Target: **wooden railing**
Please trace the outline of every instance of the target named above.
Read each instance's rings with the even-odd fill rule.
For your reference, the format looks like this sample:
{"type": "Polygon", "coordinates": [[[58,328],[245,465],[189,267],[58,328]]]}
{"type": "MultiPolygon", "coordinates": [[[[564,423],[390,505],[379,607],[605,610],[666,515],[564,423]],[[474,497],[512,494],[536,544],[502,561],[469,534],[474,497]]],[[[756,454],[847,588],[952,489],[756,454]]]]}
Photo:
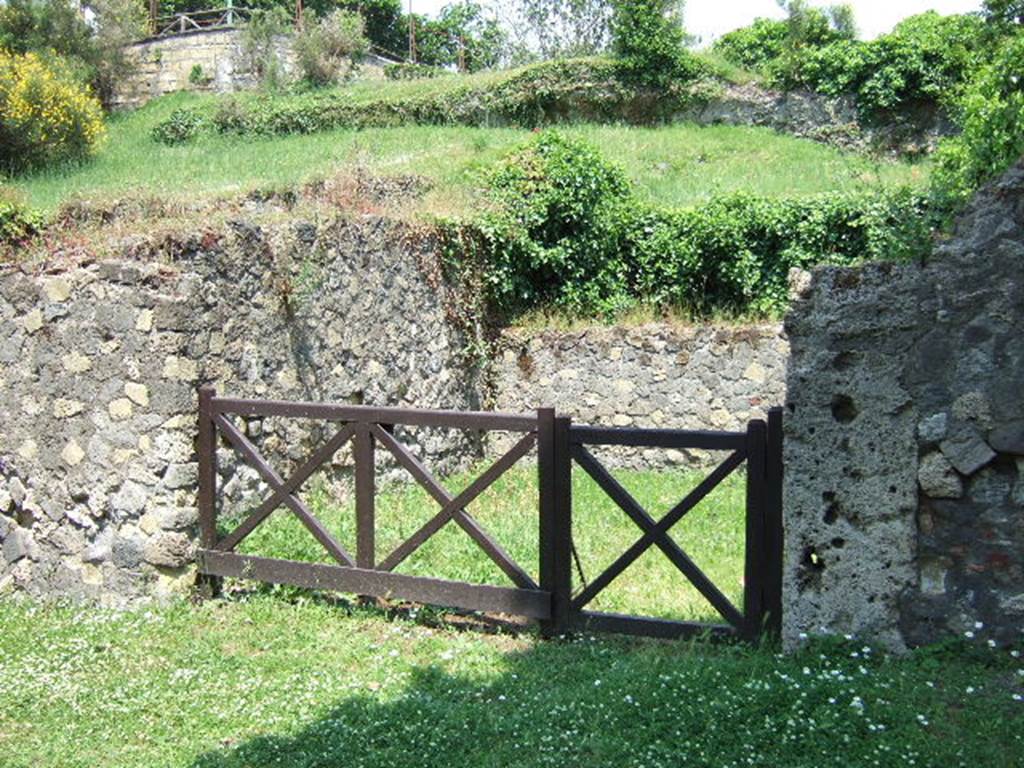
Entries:
{"type": "Polygon", "coordinates": [[[578,628],[668,637],[708,633],[753,639],[765,632],[778,633],[781,615],[782,529],[781,502],[782,450],[782,410],[773,408],[767,421],[753,420],[742,433],[574,426],[547,407],[530,414],[467,412],[223,398],[206,386],[199,395],[199,515],[201,539],[198,570],[209,578],[234,577],[517,615],[539,620],[545,636],[578,628]],[[735,606],[669,536],[669,530],[733,472],[746,464],[746,530],[743,605],[735,606]],[[725,451],[728,457],[660,520],[653,519],[587,449],[588,444],[725,451]],[[673,621],[588,611],[585,607],[619,574],[651,547],[657,547],[722,616],[724,624],[673,621]],[[575,595],[572,591],[573,529],[571,472],[575,462],[640,529],[640,537],[599,576],[575,595]],[[493,483],[537,447],[538,495],[536,504],[539,557],[537,581],[477,522],[468,509],[493,483]],[[459,494],[452,495],[412,451],[395,436],[395,425],[519,433],[516,443],[459,494]],[[378,558],[376,542],[376,447],[385,449],[441,507],[437,513],[390,553],[378,558]],[[506,576],[513,586],[475,584],[395,573],[396,569],[450,521],[459,526],[506,576]],[[297,495],[301,486],[349,442],[353,444],[356,530],[355,554],[348,552],[297,495]],[[286,479],[277,474],[233,417],[279,417],[317,420],[337,424],[336,432],[286,479]],[[271,492],[241,523],[222,536],[217,527],[217,438],[219,433],[261,477],[271,492]],[[318,564],[239,554],[234,549],[277,509],[286,506],[320,543],[334,563],[318,564]]]}
{"type": "Polygon", "coordinates": [[[199,31],[232,28],[249,20],[252,15],[252,9],[236,7],[230,4],[226,7],[196,11],[185,12],[151,18],[151,36],[156,37],[164,37],[199,31]]]}

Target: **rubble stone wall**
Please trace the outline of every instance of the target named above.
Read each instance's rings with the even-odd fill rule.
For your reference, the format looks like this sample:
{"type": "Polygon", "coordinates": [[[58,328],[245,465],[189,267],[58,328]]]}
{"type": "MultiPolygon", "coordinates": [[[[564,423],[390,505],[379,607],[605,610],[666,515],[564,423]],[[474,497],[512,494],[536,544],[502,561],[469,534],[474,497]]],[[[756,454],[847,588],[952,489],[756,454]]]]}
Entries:
{"type": "Polygon", "coordinates": [[[792,350],[788,376],[788,417],[786,423],[786,582],[785,629],[788,642],[823,629],[877,638],[896,650],[982,627],[989,638],[1002,642],[1019,640],[1024,620],[1024,333],[1024,164],[980,195],[959,225],[955,236],[928,265],[892,265],[820,269],[802,286],[786,325],[792,350]]]}
{"type": "MultiPolygon", "coordinates": [[[[0,277],[0,590],[14,586],[34,594],[94,598],[116,603],[144,594],[163,594],[189,586],[195,533],[197,470],[195,451],[197,386],[212,381],[224,395],[467,409],[477,405],[475,374],[462,367],[460,336],[451,328],[423,261],[424,251],[398,226],[380,219],[341,220],[321,228],[307,224],[270,231],[239,221],[218,232],[209,231],[174,263],[104,262],[55,274],[29,275],[16,270],[0,277]]],[[[303,458],[320,435],[307,424],[283,420],[246,423],[246,432],[280,468],[303,458]]],[[[416,450],[450,468],[473,454],[474,446],[445,435],[407,436],[416,450]]],[[[241,471],[226,448],[221,456],[223,490],[228,502],[261,490],[252,472],[241,471]]]]}

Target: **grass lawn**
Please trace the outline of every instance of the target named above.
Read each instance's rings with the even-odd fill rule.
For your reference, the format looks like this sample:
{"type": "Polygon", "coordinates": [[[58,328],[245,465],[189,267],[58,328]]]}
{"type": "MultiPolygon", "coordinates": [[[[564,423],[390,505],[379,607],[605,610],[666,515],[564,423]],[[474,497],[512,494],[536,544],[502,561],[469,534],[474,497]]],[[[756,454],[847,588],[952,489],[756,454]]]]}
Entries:
{"type": "MultiPolygon", "coordinates": [[[[671,530],[674,538],[737,607],[742,608],[744,540],[744,477],[734,474],[671,530]]],[[[679,619],[721,621],[716,612],[655,546],[650,548],[589,605],[591,609],[679,619]]],[[[536,581],[537,577],[538,541],[536,470],[523,467],[508,472],[470,506],[468,511],[536,581]]],[[[592,581],[643,533],[581,469],[573,469],[573,534],[584,578],[592,581]]],[[[511,582],[460,527],[450,522],[399,568],[396,572],[512,587],[511,582]]],[[[382,559],[439,511],[439,507],[420,487],[403,484],[377,497],[377,559],[382,559]]],[[[279,510],[238,547],[241,553],[315,562],[333,562],[308,531],[290,512],[279,510]]],[[[657,520],[703,479],[704,474],[690,471],[672,472],[614,472],[620,481],[657,520]]],[[[321,487],[307,497],[315,513],[349,552],[355,550],[355,514],[352,502],[334,498],[321,487]]],[[[455,495],[476,476],[472,473],[453,478],[445,484],[455,495]]],[[[574,567],[575,588],[581,585],[579,570],[574,567]]],[[[234,510],[232,517],[240,519],[248,510],[234,510]]]]}
{"type": "MultiPolygon", "coordinates": [[[[360,167],[382,173],[418,173],[435,181],[435,189],[423,203],[423,210],[445,213],[468,211],[476,205],[481,171],[529,138],[529,131],[503,128],[411,126],[402,128],[328,131],[318,134],[263,138],[209,135],[189,144],[169,148],[150,139],[151,128],[176,108],[209,106],[218,97],[181,93],[157,99],[137,111],[111,117],[106,144],[91,162],[79,167],[13,179],[8,182],[32,206],[51,212],[72,198],[101,199],[143,194],[183,198],[238,194],[258,188],[279,188],[319,179],[360,167]]],[[[836,190],[855,190],[902,183],[924,183],[928,165],[870,159],[764,129],[682,125],[648,128],[602,125],[565,126],[564,131],[593,143],[609,159],[624,167],[643,193],[665,206],[694,206],[714,193],[740,191],[776,196],[800,196],[836,190]]],[[[394,83],[389,88],[414,87],[412,83],[394,83]]]]}
{"type": "Polygon", "coordinates": [[[261,768],[265,766],[419,768],[534,766],[670,766],[822,768],[828,766],[1019,766],[1024,764],[1024,705],[1013,698],[1024,690],[1021,662],[1004,652],[958,646],[922,651],[902,659],[884,658],[859,644],[820,642],[786,659],[767,649],[586,637],[567,642],[541,642],[531,635],[491,635],[406,619],[390,619],[377,611],[312,599],[291,602],[263,594],[245,599],[117,613],[7,601],[0,603],[0,763],[7,768],[261,768]]]}

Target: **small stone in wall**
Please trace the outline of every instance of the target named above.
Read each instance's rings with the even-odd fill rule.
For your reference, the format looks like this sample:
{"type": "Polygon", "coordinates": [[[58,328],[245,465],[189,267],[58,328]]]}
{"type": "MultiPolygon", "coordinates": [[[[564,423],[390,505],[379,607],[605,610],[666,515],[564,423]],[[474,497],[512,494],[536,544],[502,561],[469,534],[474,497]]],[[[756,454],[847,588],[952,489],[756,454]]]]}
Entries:
{"type": "Polygon", "coordinates": [[[196,362],[187,359],[175,356],[167,356],[165,360],[162,374],[164,378],[182,381],[195,381],[198,377],[198,372],[196,362]]]}
{"type": "Polygon", "coordinates": [[[81,401],[59,398],[54,401],[53,410],[53,416],[56,418],[69,418],[83,412],[85,406],[81,401]]]}
{"type": "Polygon", "coordinates": [[[113,401],[108,404],[108,412],[112,420],[116,421],[129,419],[133,414],[133,408],[132,401],[127,398],[120,398],[113,401]]]}
{"type": "Polygon", "coordinates": [[[9,564],[16,562],[25,557],[28,553],[28,545],[23,532],[17,529],[12,529],[7,535],[3,542],[2,553],[5,561],[9,564]]]}
{"type": "Polygon", "coordinates": [[[72,439],[65,446],[61,453],[61,457],[66,464],[73,467],[81,463],[86,454],[76,441],[72,439]]]}
{"type": "Polygon", "coordinates": [[[35,309],[25,315],[22,320],[23,326],[28,333],[34,333],[42,328],[43,322],[43,317],[40,309],[35,309]]]}
{"type": "Polygon", "coordinates": [[[146,333],[152,330],[153,324],[153,311],[150,309],[144,309],[137,316],[135,324],[135,330],[146,333]]]}
{"type": "Polygon", "coordinates": [[[953,414],[957,419],[974,422],[984,427],[990,426],[992,421],[991,409],[987,398],[981,392],[970,392],[956,399],[952,407],[953,414]]]}
{"type": "Polygon", "coordinates": [[[66,301],[70,296],[71,290],[71,286],[67,279],[58,277],[46,281],[43,287],[44,293],[47,299],[52,302],[58,303],[66,301]]]}
{"type": "Polygon", "coordinates": [[[82,373],[92,369],[92,362],[88,357],[76,351],[72,351],[62,357],[62,364],[65,370],[70,373],[82,373]]]}
{"type": "Polygon", "coordinates": [[[33,460],[38,454],[38,446],[35,440],[31,439],[27,439],[22,442],[17,451],[19,457],[25,460],[33,460]]]}
{"type": "Polygon", "coordinates": [[[1017,420],[1005,424],[993,430],[989,436],[989,443],[996,452],[1008,453],[1024,457],[1024,420],[1017,420]]]}
{"type": "Polygon", "coordinates": [[[949,437],[940,444],[941,451],[952,464],[962,474],[969,477],[993,460],[996,454],[974,429],[961,424],[949,437]]]}
{"type": "Polygon", "coordinates": [[[191,549],[189,537],[185,533],[169,532],[162,532],[152,537],[146,545],[144,559],[154,565],[172,567],[182,567],[190,560],[191,549]]]}
{"type": "Polygon", "coordinates": [[[124,385],[124,391],[127,397],[134,403],[142,407],[148,407],[149,403],[149,391],[146,385],[139,383],[129,382],[124,385]]]}
{"type": "Polygon", "coordinates": [[[946,413],[937,413],[920,421],[917,427],[918,436],[921,441],[927,443],[938,443],[946,437],[948,426],[948,417],[946,413]]]}
{"type": "Polygon", "coordinates": [[[929,497],[939,499],[954,499],[963,497],[963,485],[961,479],[945,456],[939,452],[933,452],[922,459],[919,466],[918,478],[922,491],[929,497]]]}

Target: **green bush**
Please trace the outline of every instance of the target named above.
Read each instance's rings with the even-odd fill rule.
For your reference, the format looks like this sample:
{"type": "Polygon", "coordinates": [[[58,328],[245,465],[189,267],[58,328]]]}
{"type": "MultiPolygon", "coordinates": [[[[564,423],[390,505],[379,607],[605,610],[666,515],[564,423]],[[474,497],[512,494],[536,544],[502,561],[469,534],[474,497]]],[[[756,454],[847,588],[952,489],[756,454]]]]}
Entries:
{"type": "Polygon", "coordinates": [[[350,78],[369,49],[369,43],[365,36],[365,23],[358,13],[340,9],[336,9],[319,21],[310,13],[304,25],[295,36],[293,44],[297,64],[304,80],[312,85],[320,87],[336,83],[350,78]]]}
{"type": "Polygon", "coordinates": [[[933,178],[933,187],[943,204],[955,207],[966,201],[982,184],[1001,173],[1024,155],[1024,72],[1021,65],[1024,60],[1024,30],[1003,43],[990,64],[982,68],[959,103],[958,118],[962,131],[960,135],[944,140],[940,146],[933,178]]]}
{"type": "Polygon", "coordinates": [[[151,134],[154,140],[169,146],[185,143],[193,139],[203,128],[205,121],[195,110],[183,108],[174,110],[166,119],[156,124],[153,128],[151,134]]]}
{"type": "Polygon", "coordinates": [[[613,50],[623,76],[644,86],[663,87],[682,80],[692,80],[706,73],[703,63],[684,49],[685,36],[680,15],[681,5],[677,0],[616,0],[613,4],[611,27],[613,50]]]}
{"type": "Polygon", "coordinates": [[[26,208],[11,195],[0,189],[0,249],[15,246],[23,242],[42,229],[42,217],[37,213],[26,208]]]}
{"type": "Polygon", "coordinates": [[[554,306],[569,312],[610,316],[638,302],[681,308],[695,314],[772,314],[786,306],[788,270],[825,263],[844,264],[873,259],[906,259],[923,256],[930,250],[930,216],[925,197],[905,189],[880,194],[828,194],[799,200],[776,200],[741,194],[717,197],[698,209],[666,210],[638,200],[621,171],[603,161],[595,150],[550,131],[510,157],[489,180],[500,207],[471,221],[442,223],[442,247],[449,263],[475,265],[482,273],[486,305],[507,318],[537,307],[554,306]]]}
{"type": "Polygon", "coordinates": [[[528,127],[571,121],[650,123],[665,119],[705,96],[701,81],[677,80],[653,99],[650,91],[622,79],[617,63],[606,59],[577,59],[542,63],[503,74],[492,79],[463,81],[453,76],[449,83],[396,97],[388,95],[363,101],[354,101],[346,90],[326,90],[270,99],[242,97],[223,102],[211,120],[219,131],[251,135],[277,135],[315,132],[339,128],[394,127],[404,125],[514,125],[528,127]]]}
{"type": "Polygon", "coordinates": [[[83,160],[95,150],[105,134],[101,105],[59,59],[45,61],[35,53],[13,54],[0,50],[0,171],[18,172],[56,164],[83,160]]]}
{"type": "Polygon", "coordinates": [[[413,80],[437,77],[448,73],[447,71],[439,67],[421,64],[409,63],[387,64],[383,70],[386,78],[390,80],[413,80]]]}
{"type": "Polygon", "coordinates": [[[795,59],[769,70],[776,83],[787,88],[808,88],[831,96],[854,95],[864,116],[879,118],[898,110],[920,104],[950,104],[983,61],[986,53],[984,21],[972,15],[942,16],[935,12],[928,12],[904,20],[893,31],[870,42],[843,40],[821,47],[806,48],[795,59]]]}
{"type": "Polygon", "coordinates": [[[782,55],[787,38],[787,24],[783,21],[759,18],[750,25],[725,34],[714,43],[712,50],[734,65],[759,72],[782,55]]]}
{"type": "Polygon", "coordinates": [[[132,73],[134,66],[125,52],[125,45],[144,36],[146,28],[146,14],[143,5],[136,0],[93,0],[88,5],[95,13],[92,23],[87,23],[78,3],[67,0],[4,0],[0,5],[0,48],[12,53],[38,53],[48,60],[54,53],[65,61],[81,80],[89,84],[94,94],[105,104],[110,103],[120,82],[132,73]]]}

